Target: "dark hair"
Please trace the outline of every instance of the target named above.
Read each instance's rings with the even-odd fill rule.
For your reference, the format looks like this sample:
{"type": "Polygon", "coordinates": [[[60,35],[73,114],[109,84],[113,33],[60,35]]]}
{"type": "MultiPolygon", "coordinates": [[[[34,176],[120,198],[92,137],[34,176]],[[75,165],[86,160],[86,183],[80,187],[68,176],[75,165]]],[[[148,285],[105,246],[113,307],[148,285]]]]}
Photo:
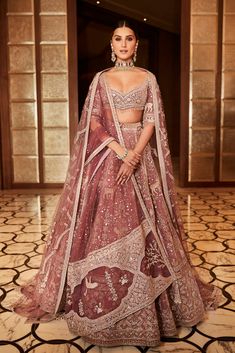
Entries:
{"type": "Polygon", "coordinates": [[[139,39],[138,31],[137,30],[136,25],[129,21],[129,20],[121,19],[123,20],[119,20],[113,28],[112,36],[114,32],[117,28],[127,27],[131,29],[134,33],[137,40],[139,39]]]}

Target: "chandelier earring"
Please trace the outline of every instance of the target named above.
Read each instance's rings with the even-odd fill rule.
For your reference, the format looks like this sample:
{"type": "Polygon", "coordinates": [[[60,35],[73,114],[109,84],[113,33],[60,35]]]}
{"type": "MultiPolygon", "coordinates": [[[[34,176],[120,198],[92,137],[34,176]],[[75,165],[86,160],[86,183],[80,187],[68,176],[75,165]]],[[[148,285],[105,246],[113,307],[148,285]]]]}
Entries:
{"type": "Polygon", "coordinates": [[[138,44],[136,44],[133,57],[133,62],[136,62],[137,58],[137,52],[138,44]]]}
{"type": "Polygon", "coordinates": [[[113,48],[112,43],[111,45],[111,61],[114,62],[116,61],[116,56],[114,51],[113,48]]]}

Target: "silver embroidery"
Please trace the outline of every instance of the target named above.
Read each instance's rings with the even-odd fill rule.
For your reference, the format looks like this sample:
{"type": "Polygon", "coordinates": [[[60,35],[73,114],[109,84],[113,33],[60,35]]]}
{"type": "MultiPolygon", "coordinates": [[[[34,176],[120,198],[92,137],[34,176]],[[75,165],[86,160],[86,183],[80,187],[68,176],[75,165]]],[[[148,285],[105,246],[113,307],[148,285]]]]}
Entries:
{"type": "Polygon", "coordinates": [[[125,274],[122,276],[121,277],[119,280],[119,284],[120,282],[122,286],[123,285],[127,283],[128,283],[127,275],[125,274]]]}
{"type": "Polygon", "coordinates": [[[153,265],[158,264],[160,268],[161,267],[165,267],[165,264],[163,260],[157,245],[157,242],[155,241],[151,241],[146,250],[147,268],[149,268],[153,265]]]}
{"type": "Polygon", "coordinates": [[[100,302],[97,304],[99,305],[95,305],[94,310],[97,314],[98,312],[98,314],[103,312],[102,306],[100,302]]]}
{"type": "Polygon", "coordinates": [[[85,280],[86,290],[84,293],[85,297],[87,294],[87,289],[93,289],[97,287],[98,285],[99,284],[95,282],[91,282],[91,277],[87,278],[86,276],[85,280]]]}
{"type": "Polygon", "coordinates": [[[114,287],[112,281],[110,273],[107,272],[109,271],[105,271],[105,278],[108,286],[111,293],[111,294],[113,301],[117,301],[118,300],[118,296],[114,287]]]}
{"type": "Polygon", "coordinates": [[[121,110],[144,110],[145,105],[147,97],[147,89],[146,91],[147,80],[144,86],[142,85],[131,91],[126,93],[122,93],[118,91],[111,89],[113,101],[116,109],[121,110]]]}
{"type": "Polygon", "coordinates": [[[83,278],[87,275],[89,271],[98,267],[105,266],[116,266],[122,269],[128,270],[135,273],[139,271],[141,259],[141,253],[144,258],[145,240],[145,236],[147,236],[150,230],[147,220],[144,220],[140,226],[139,226],[126,236],[117,241],[106,246],[101,249],[94,251],[88,255],[86,259],[72,263],[69,263],[68,270],[68,284],[71,289],[72,294],[74,289],[77,285],[81,284],[83,278]],[[119,257],[120,252],[123,256],[119,257]],[[130,262],[130,257],[133,259],[130,262]]]}
{"type": "Polygon", "coordinates": [[[111,322],[113,324],[139,310],[146,307],[154,301],[156,297],[166,290],[172,282],[172,278],[170,277],[167,278],[160,275],[155,279],[151,278],[151,280],[143,274],[140,273],[136,275],[135,280],[129,289],[128,294],[128,300],[123,300],[118,308],[114,310],[107,314],[95,319],[90,319],[86,317],[80,317],[73,309],[65,315],[68,325],[74,329],[82,335],[89,335],[93,332],[99,331],[109,327],[111,322]]]}
{"type": "Polygon", "coordinates": [[[146,103],[144,111],[146,113],[153,113],[153,103],[149,102],[147,103],[146,103]]]}
{"type": "Polygon", "coordinates": [[[80,316],[84,316],[84,312],[83,303],[81,299],[80,298],[78,305],[79,312],[80,316]]]}

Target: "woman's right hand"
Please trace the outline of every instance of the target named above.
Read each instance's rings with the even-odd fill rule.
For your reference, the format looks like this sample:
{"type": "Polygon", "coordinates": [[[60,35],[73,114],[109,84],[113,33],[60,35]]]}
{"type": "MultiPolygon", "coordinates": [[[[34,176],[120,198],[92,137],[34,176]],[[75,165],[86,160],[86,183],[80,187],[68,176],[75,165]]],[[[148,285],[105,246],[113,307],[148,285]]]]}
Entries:
{"type": "Polygon", "coordinates": [[[128,154],[127,155],[123,160],[124,164],[125,163],[129,166],[136,168],[139,163],[141,158],[141,154],[138,153],[133,150],[128,150],[128,154]]]}

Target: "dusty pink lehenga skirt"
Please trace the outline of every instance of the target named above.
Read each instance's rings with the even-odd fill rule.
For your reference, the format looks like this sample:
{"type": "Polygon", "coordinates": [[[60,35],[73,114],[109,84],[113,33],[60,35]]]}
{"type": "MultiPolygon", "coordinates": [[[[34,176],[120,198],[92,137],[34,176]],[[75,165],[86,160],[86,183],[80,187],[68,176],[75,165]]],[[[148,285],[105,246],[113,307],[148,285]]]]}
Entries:
{"type": "MultiPolygon", "coordinates": [[[[156,151],[147,144],[140,165],[135,172],[135,179],[117,186],[116,178],[121,162],[112,150],[106,149],[101,157],[97,156],[85,167],[80,202],[69,261],[63,299],[60,307],[71,331],[84,337],[87,341],[99,345],[136,345],[157,346],[161,336],[171,336],[177,334],[177,326],[193,326],[204,318],[205,311],[217,307],[219,298],[218,289],[201,281],[190,263],[181,239],[173,223],[162,192],[162,187],[158,172],[156,151]]],[[[142,130],[141,123],[120,124],[123,137],[127,148],[134,148],[142,130]]],[[[50,312],[50,308],[44,304],[43,310],[50,312]]],[[[22,313],[20,306],[15,312],[22,313]]]]}

